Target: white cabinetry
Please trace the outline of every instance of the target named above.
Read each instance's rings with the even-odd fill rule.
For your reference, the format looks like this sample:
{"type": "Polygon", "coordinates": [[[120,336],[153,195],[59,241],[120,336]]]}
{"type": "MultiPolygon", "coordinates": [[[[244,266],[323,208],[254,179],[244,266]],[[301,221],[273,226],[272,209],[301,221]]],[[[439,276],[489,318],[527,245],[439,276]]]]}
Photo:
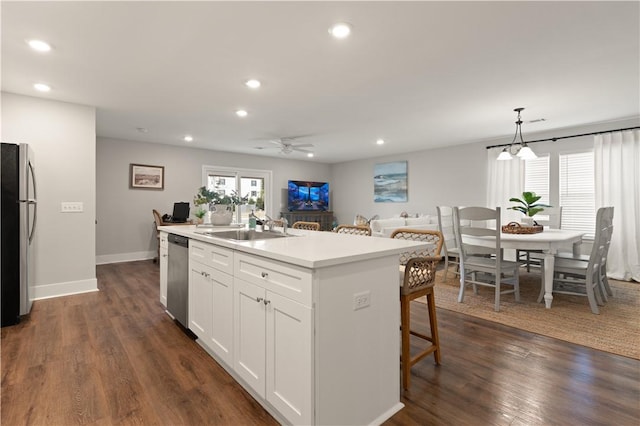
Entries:
{"type": "Polygon", "coordinates": [[[168,263],[168,235],[165,231],[160,233],[159,248],[159,256],[160,278],[160,300],[161,304],[165,307],[167,306],[167,285],[168,263]]]}
{"type": "Polygon", "coordinates": [[[224,270],[232,270],[233,251],[228,249],[201,243],[192,240],[190,244],[189,273],[189,327],[202,341],[205,345],[223,361],[231,366],[233,362],[232,354],[233,342],[233,277],[224,270]]]}
{"type": "Polygon", "coordinates": [[[199,337],[198,342],[262,405],[282,424],[324,425],[329,424],[381,424],[401,408],[399,362],[400,324],[398,286],[398,253],[406,247],[416,248],[416,243],[379,239],[372,240],[322,233],[250,243],[220,244],[202,241],[202,236],[179,229],[175,232],[190,236],[189,327],[199,337]],[[358,306],[355,299],[364,292],[368,295],[368,305],[358,306]]]}
{"type": "Polygon", "coordinates": [[[312,347],[313,327],[311,307],[293,300],[278,293],[292,293],[300,298],[301,293],[310,295],[311,273],[305,270],[243,254],[237,254],[234,284],[234,370],[256,393],[270,404],[291,424],[313,424],[312,396],[313,392],[313,356],[312,347]],[[310,291],[300,292],[295,288],[308,287],[310,291]],[[294,284],[283,288],[283,283],[294,284]]]}

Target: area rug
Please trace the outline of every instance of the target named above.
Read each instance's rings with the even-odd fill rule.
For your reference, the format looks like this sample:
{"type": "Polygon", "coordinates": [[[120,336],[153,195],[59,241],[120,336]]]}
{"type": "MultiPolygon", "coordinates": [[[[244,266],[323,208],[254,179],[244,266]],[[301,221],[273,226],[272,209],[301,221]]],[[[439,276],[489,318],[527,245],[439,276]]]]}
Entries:
{"type": "Polygon", "coordinates": [[[502,295],[500,313],[493,310],[494,303],[493,288],[480,287],[477,296],[471,287],[467,287],[463,303],[458,303],[459,278],[449,272],[447,282],[442,282],[442,270],[438,274],[435,290],[436,307],[483,319],[531,332],[604,351],[640,360],[640,283],[609,280],[613,292],[605,306],[601,306],[599,315],[592,314],[586,297],[555,294],[551,309],[546,309],[544,303],[537,303],[540,288],[541,278],[538,273],[522,273],[520,277],[521,301],[516,303],[513,294],[502,295]]]}

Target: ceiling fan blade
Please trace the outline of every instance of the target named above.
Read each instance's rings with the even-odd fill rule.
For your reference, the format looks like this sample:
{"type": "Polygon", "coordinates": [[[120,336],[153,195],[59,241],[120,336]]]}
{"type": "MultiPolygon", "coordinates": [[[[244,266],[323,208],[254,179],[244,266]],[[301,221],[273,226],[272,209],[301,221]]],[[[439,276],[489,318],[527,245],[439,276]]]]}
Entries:
{"type": "Polygon", "coordinates": [[[314,145],[309,143],[305,143],[303,144],[293,144],[290,146],[297,147],[313,147],[314,145]]]}
{"type": "Polygon", "coordinates": [[[302,135],[287,136],[279,138],[280,141],[284,142],[288,142],[295,141],[295,140],[307,137],[313,136],[313,134],[300,134],[302,135]]]}
{"type": "Polygon", "coordinates": [[[303,149],[301,149],[296,146],[295,146],[291,148],[292,150],[304,153],[311,153],[311,151],[303,149]]]}

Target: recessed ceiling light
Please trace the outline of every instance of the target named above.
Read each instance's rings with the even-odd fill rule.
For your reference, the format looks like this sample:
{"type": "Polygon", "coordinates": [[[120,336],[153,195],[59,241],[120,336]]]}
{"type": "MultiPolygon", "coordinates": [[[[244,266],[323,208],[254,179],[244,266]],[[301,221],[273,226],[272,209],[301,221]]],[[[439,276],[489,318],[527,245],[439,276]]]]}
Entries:
{"type": "Polygon", "coordinates": [[[186,142],[191,142],[193,141],[193,137],[190,135],[185,135],[183,139],[186,142]]]}
{"type": "Polygon", "coordinates": [[[377,145],[382,145],[386,142],[382,139],[377,139],[376,142],[377,145]]]}
{"type": "Polygon", "coordinates": [[[351,27],[349,24],[345,23],[338,23],[329,28],[329,33],[336,38],[341,39],[345,38],[349,36],[351,31],[351,27]]]}
{"type": "Polygon", "coordinates": [[[248,114],[249,113],[245,110],[237,110],[236,113],[237,116],[242,117],[246,117],[248,114]]]}
{"type": "Polygon", "coordinates": [[[32,86],[37,90],[43,92],[49,92],[51,89],[52,88],[48,85],[43,83],[37,83],[32,86]]]}
{"type": "Polygon", "coordinates": [[[310,152],[308,154],[307,152],[307,157],[310,158],[314,157],[314,154],[310,152]]]}
{"type": "Polygon", "coordinates": [[[250,88],[255,89],[259,88],[261,86],[261,82],[258,80],[254,79],[250,79],[245,82],[245,85],[250,88]]]}
{"type": "Polygon", "coordinates": [[[33,39],[35,40],[27,40],[27,42],[31,48],[37,51],[42,52],[48,52],[51,50],[51,46],[47,43],[43,41],[33,39]]]}

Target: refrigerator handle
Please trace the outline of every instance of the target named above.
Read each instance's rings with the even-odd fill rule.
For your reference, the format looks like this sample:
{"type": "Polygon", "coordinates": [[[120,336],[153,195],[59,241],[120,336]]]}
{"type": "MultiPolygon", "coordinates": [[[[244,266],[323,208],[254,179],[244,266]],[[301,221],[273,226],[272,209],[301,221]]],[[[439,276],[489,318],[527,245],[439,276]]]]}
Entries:
{"type": "Polygon", "coordinates": [[[31,243],[34,237],[36,227],[37,217],[37,200],[36,181],[35,174],[32,163],[31,164],[30,160],[28,166],[31,177],[33,184],[33,198],[27,201],[29,205],[30,204],[34,204],[34,212],[33,221],[29,235],[29,243],[31,243]]]}

